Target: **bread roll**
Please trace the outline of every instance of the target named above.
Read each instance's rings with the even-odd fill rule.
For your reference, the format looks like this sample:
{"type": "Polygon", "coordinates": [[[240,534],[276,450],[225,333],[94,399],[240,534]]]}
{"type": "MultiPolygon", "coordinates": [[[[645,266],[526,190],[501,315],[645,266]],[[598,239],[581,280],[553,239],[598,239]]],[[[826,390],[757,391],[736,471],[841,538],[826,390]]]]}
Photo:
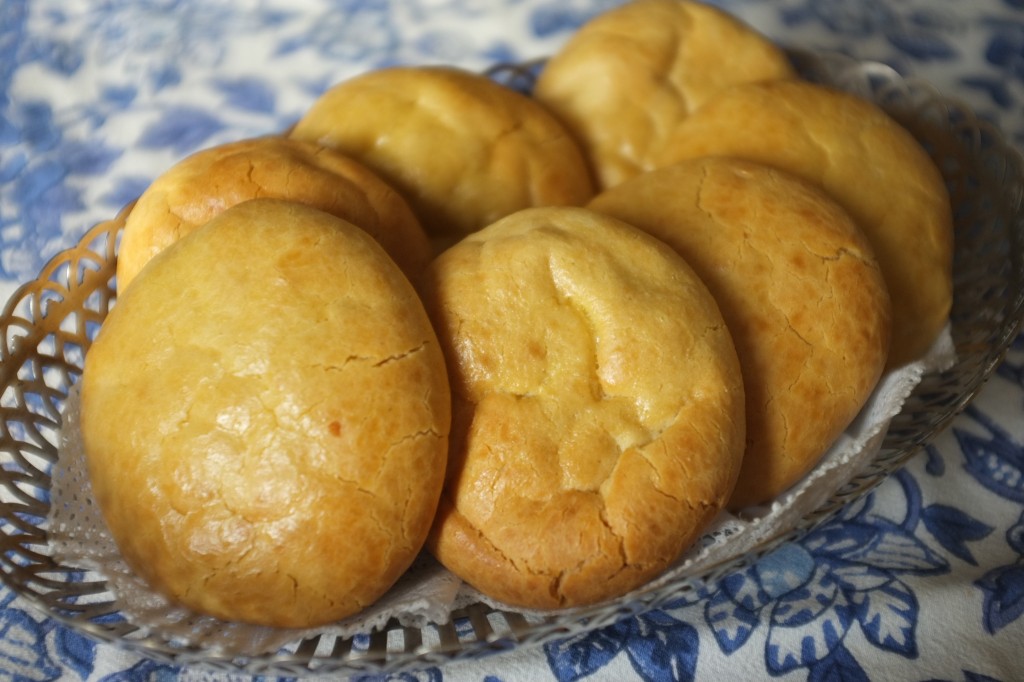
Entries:
{"type": "Polygon", "coordinates": [[[401,191],[413,207],[428,233],[445,244],[522,208],[546,205],[580,205],[591,198],[594,189],[581,151],[559,122],[537,102],[477,74],[449,67],[396,67],[372,71],[340,83],[322,95],[295,126],[291,136],[332,146],[365,163],[401,191]]]}
{"type": "Polygon", "coordinates": [[[279,136],[267,136],[222,144],[199,151],[177,163],[154,181],[140,197],[127,219],[118,254],[117,287],[121,293],[151,258],[172,243],[235,204],[254,198],[286,199],[310,205],[353,223],[376,238],[409,277],[416,279],[431,257],[430,246],[425,233],[411,209],[398,193],[363,165],[335,151],[310,143],[279,136]]]}
{"type": "Polygon", "coordinates": [[[668,243],[690,264],[712,292],[734,339],[744,379],[747,424],[746,449],[740,476],[729,506],[735,509],[771,501],[807,473],[852,421],[874,389],[887,360],[891,325],[891,305],[885,284],[869,243],[848,213],[820,189],[772,167],[730,158],[704,157],[643,174],[596,197],[590,207],[627,222],[668,243]]]}
{"type": "Polygon", "coordinates": [[[735,83],[794,77],[794,70],[784,52],[768,39],[723,10],[707,4],[685,0],[633,0],[596,17],[578,29],[540,72],[534,95],[561,119],[581,144],[594,171],[599,189],[611,187],[651,167],[652,158],[676,125],[717,91],[735,83]]]}
{"type": "Polygon", "coordinates": [[[676,128],[663,147],[657,166],[708,155],[734,156],[771,165],[796,175],[824,189],[852,215],[869,240],[884,275],[893,304],[893,336],[888,366],[896,367],[922,357],[947,323],[952,301],[952,264],[953,242],[952,209],[943,178],[929,156],[913,136],[876,105],[853,95],[803,81],[781,81],[737,86],[714,97],[676,128]]]}
{"type": "Polygon", "coordinates": [[[313,627],[356,613],[379,598],[414,560],[432,522],[445,472],[450,398],[443,356],[419,298],[393,261],[363,229],[299,203],[262,199],[237,204],[159,253],[118,300],[87,354],[82,381],[81,428],[95,499],[127,563],[158,590],[195,611],[224,619],[281,627],[313,627]]]}
{"type": "Polygon", "coordinates": [[[446,567],[490,597],[515,606],[543,609],[581,605],[617,597],[647,582],[676,560],[724,506],[738,474],[744,443],[743,386],[734,346],[713,298],[691,269],[666,245],[615,219],[585,209],[548,207],[520,211],[460,241],[429,266],[423,294],[448,360],[454,397],[452,447],[444,492],[428,546],[446,567]]]}

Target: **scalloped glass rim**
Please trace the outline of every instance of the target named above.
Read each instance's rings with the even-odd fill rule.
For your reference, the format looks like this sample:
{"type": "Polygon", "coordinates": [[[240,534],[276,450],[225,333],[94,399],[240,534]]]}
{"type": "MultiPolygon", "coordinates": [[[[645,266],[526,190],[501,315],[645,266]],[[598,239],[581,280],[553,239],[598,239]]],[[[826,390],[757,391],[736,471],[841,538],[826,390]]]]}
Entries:
{"type": "MultiPolygon", "coordinates": [[[[936,160],[948,182],[956,216],[955,293],[951,322],[959,361],[949,371],[927,375],[892,424],[880,452],[866,468],[790,532],[763,544],[754,551],[621,600],[566,615],[527,617],[477,604],[458,612],[450,623],[414,629],[392,622],[381,631],[346,639],[326,636],[296,641],[277,654],[240,659],[214,656],[198,648],[182,647],[136,628],[117,613],[103,579],[52,560],[46,524],[49,506],[50,468],[57,457],[57,438],[66,394],[79,375],[88,345],[114,302],[114,266],[118,239],[127,207],[116,219],[96,225],[77,245],[56,256],[35,279],[18,289],[0,316],[5,341],[0,353],[0,551],[0,580],[47,615],[84,634],[160,661],[227,672],[272,675],[397,672],[434,666],[546,643],[598,628],[663,605],[700,599],[721,577],[750,564],[785,541],[796,539],[875,487],[944,428],[967,405],[995,369],[1020,330],[1024,309],[1024,161],[991,124],[977,118],[965,104],[944,97],[924,82],[905,79],[885,64],[856,62],[844,56],[792,50],[791,55],[806,78],[850,91],[876,102],[913,132],[936,160]]],[[[540,61],[524,65],[495,67],[488,74],[513,88],[528,90],[540,61]]]]}

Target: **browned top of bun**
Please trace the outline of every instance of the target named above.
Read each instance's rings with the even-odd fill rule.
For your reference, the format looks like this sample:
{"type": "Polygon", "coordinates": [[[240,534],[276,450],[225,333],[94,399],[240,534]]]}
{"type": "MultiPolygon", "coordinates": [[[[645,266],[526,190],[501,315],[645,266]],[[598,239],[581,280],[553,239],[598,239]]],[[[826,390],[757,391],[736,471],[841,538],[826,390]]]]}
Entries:
{"type": "Polygon", "coordinates": [[[610,187],[650,167],[652,158],[676,124],[718,91],[735,83],[794,77],[794,71],[784,52],[761,34],[721,9],[703,3],[680,0],[633,0],[598,16],[579,28],[545,66],[538,79],[534,94],[576,134],[594,169],[600,189],[610,187]]]}
{"type": "Polygon", "coordinates": [[[876,385],[887,360],[891,322],[891,306],[886,286],[868,241],[846,211],[817,187],[768,166],[735,159],[704,157],[643,174],[598,196],[589,206],[634,225],[671,245],[696,271],[715,297],[733,337],[743,373],[746,397],[747,446],[740,478],[730,503],[733,509],[770,501],[808,472],[856,416],[876,385]]]}
{"type": "Polygon", "coordinates": [[[128,217],[118,254],[117,275],[118,290],[122,291],[155,254],[228,208],[246,200],[257,198],[275,198],[300,202],[342,218],[365,230],[379,242],[409,277],[417,277],[431,257],[429,242],[415,215],[402,197],[367,167],[335,151],[310,143],[279,136],[266,136],[227,143],[199,151],[178,162],[155,180],[140,197],[128,217]]]}
{"type": "Polygon", "coordinates": [[[621,595],[659,574],[686,549],[724,505],[733,487],[743,451],[743,386],[732,341],[711,294],[681,258],[662,243],[618,220],[580,208],[539,208],[519,212],[468,237],[441,255],[429,268],[423,294],[448,360],[455,400],[449,473],[429,547],[446,567],[494,599],[520,606],[550,608],[585,604],[621,595]]]}
{"type": "Polygon", "coordinates": [[[953,243],[952,210],[944,180],[932,160],[912,135],[873,103],[843,92],[803,81],[780,81],[737,86],[720,93],[678,126],[663,148],[658,166],[707,155],[735,156],[771,165],[794,174],[824,189],[852,215],[872,245],[889,289],[893,307],[893,337],[888,366],[894,367],[919,358],[929,348],[947,322],[952,301],[952,263],[953,243]]]}
{"type": "Polygon", "coordinates": [[[328,214],[294,202],[260,199],[237,204],[158,254],[117,301],[87,355],[82,380],[81,426],[94,497],[127,563],[156,588],[196,611],[227,619],[281,627],[311,627],[355,613],[382,595],[418,554],[433,518],[445,471],[450,403],[445,365],[432,328],[415,291],[383,249],[360,228],[328,214]]]}
{"type": "Polygon", "coordinates": [[[580,149],[559,122],[540,104],[479,74],[448,67],[397,67],[375,70],[337,84],[316,101],[291,132],[292,136],[332,146],[362,161],[404,193],[431,236],[456,237],[473,231],[521,208],[545,205],[579,205],[593,196],[592,183],[580,149]]]}

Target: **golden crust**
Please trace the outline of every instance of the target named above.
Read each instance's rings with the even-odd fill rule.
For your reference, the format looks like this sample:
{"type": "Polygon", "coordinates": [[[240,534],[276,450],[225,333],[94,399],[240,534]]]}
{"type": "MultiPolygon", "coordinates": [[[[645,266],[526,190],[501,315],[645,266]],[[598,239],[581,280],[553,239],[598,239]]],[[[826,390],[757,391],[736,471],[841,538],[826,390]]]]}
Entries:
{"type": "Polygon", "coordinates": [[[452,444],[445,490],[428,546],[446,567],[491,597],[518,606],[550,608],[592,603],[627,593],[663,571],[686,549],[724,505],[734,485],[744,447],[743,386],[733,345],[713,298],[688,266],[664,244],[617,220],[580,208],[540,208],[521,211],[467,238],[437,258],[428,269],[423,294],[447,357],[454,398],[452,444]]]}
{"type": "Polygon", "coordinates": [[[425,233],[411,209],[399,194],[365,166],[335,151],[310,143],[279,136],[267,136],[227,143],[202,150],[180,161],[155,180],[140,197],[127,219],[118,254],[117,273],[118,292],[122,292],[151,258],[175,241],[230,207],[248,199],[269,198],[292,200],[323,210],[358,226],[377,239],[409,277],[417,278],[431,257],[431,249],[425,233]]]}
{"type": "Polygon", "coordinates": [[[889,290],[893,307],[893,335],[888,367],[895,367],[919,358],[928,349],[947,322],[952,300],[953,211],[940,171],[913,137],[876,105],[852,95],[807,82],[779,81],[738,86],[720,93],[677,127],[657,161],[658,166],[707,155],[730,155],[772,165],[822,187],[852,215],[871,243],[889,290]]]}
{"type": "Polygon", "coordinates": [[[876,385],[887,360],[891,323],[891,307],[888,292],[870,245],[849,214],[819,188],[768,166],[734,159],[705,157],[643,174],[596,197],[589,206],[638,227],[669,244],[694,268],[716,299],[735,342],[743,374],[746,395],[747,443],[741,474],[729,506],[735,509],[770,501],[806,474],[856,416],[876,385]]]}
{"type": "Polygon", "coordinates": [[[82,429],[90,475],[97,502],[126,561],[153,586],[195,610],[222,618],[281,627],[309,627],[337,620],[372,603],[404,572],[421,548],[435,512],[444,476],[451,398],[441,349],[417,294],[382,248],[361,229],[311,207],[277,200],[251,200],[231,208],[161,252],[117,301],[87,355],[82,382],[82,429]]]}
{"type": "Polygon", "coordinates": [[[474,73],[447,67],[397,67],[376,70],[339,83],[320,97],[297,124],[290,135],[335,147],[369,165],[407,197],[431,237],[459,237],[522,208],[547,205],[580,205],[593,196],[593,188],[581,150],[558,121],[537,102],[474,73]]]}
{"type": "Polygon", "coordinates": [[[677,0],[634,0],[596,17],[578,29],[541,72],[534,93],[576,135],[589,160],[601,189],[611,187],[651,167],[651,158],[677,124],[716,92],[735,83],[794,77],[794,71],[784,52],[763,36],[724,11],[702,3],[677,0]]]}

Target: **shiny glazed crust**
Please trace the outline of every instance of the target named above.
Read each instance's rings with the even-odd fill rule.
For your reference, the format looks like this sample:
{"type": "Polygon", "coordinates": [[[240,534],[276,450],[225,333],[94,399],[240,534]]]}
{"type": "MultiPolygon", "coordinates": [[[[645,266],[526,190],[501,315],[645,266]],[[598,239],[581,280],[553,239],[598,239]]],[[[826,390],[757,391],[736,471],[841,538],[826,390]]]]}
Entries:
{"type": "Polygon", "coordinates": [[[399,67],[372,71],[340,83],[322,95],[295,126],[291,136],[332,146],[370,166],[407,197],[430,236],[458,238],[522,208],[547,205],[580,205],[591,198],[594,189],[581,151],[562,125],[540,104],[481,75],[450,67],[399,67]]]}
{"type": "Polygon", "coordinates": [[[724,506],[738,475],[744,440],[742,379],[732,342],[713,298],[688,266],[664,244],[617,220],[581,208],[541,208],[521,211],[469,237],[440,256],[428,269],[423,294],[448,360],[454,396],[452,445],[444,494],[428,546],[449,569],[491,597],[520,607],[551,608],[586,604],[622,595],[658,574],[680,555],[724,506]]]}
{"type": "Polygon", "coordinates": [[[853,216],[873,247],[889,290],[893,307],[893,336],[888,366],[897,367],[922,356],[947,323],[952,301],[952,267],[953,237],[951,204],[943,179],[927,153],[908,132],[874,104],[850,94],[799,80],[737,86],[719,94],[677,127],[665,145],[658,166],[707,155],[730,155],[764,163],[790,172],[826,190],[853,216]]]}
{"type": "Polygon", "coordinates": [[[310,143],[279,136],[266,136],[222,144],[199,151],[180,161],[156,179],[140,197],[127,220],[117,263],[117,289],[122,292],[151,258],[172,243],[228,208],[246,200],[257,198],[285,199],[306,204],[346,220],[365,230],[379,242],[409,277],[416,278],[431,256],[428,239],[412,210],[399,194],[365,166],[335,151],[310,143]]]}
{"type": "Polygon", "coordinates": [[[651,167],[651,159],[677,123],[719,90],[735,83],[794,77],[794,71],[784,52],[768,39],[723,10],[702,3],[685,0],[634,0],[600,15],[579,28],[541,71],[534,93],[576,135],[595,172],[599,188],[609,188],[651,167]]]}
{"type": "Polygon", "coordinates": [[[412,286],[378,244],[357,227],[305,205],[275,200],[254,200],[237,205],[156,255],[112,309],[86,359],[82,381],[81,425],[95,498],[127,563],[156,588],[192,609],[225,619],[282,627],[307,627],[331,622],[360,610],[383,594],[418,554],[435,513],[445,470],[451,399],[443,359],[430,323],[412,286]]]}
{"type": "Polygon", "coordinates": [[[891,305],[885,284],[869,243],[847,212],[819,188],[771,167],[734,159],[707,156],[644,174],[598,196],[589,206],[634,225],[669,244],[692,266],[714,295],[733,337],[744,376],[747,420],[747,446],[740,478],[729,504],[735,509],[772,500],[809,471],[855,417],[877,383],[887,360],[891,323],[891,305]]]}

